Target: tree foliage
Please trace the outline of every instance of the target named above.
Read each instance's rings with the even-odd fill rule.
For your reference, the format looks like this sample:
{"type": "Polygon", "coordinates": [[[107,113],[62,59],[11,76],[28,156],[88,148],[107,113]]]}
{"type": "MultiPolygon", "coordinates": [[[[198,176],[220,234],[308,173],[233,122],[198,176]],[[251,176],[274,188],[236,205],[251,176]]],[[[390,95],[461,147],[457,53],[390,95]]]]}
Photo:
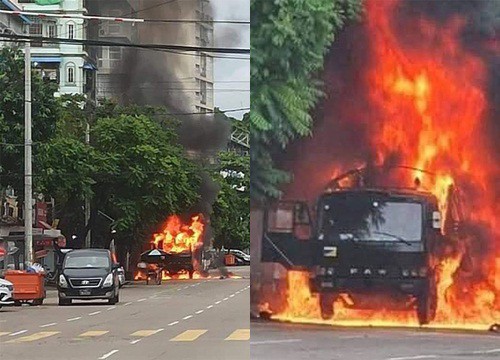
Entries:
{"type": "MultiPolygon", "coordinates": [[[[57,88],[52,83],[43,81],[34,71],[32,82],[34,190],[54,198],[61,229],[68,238],[75,233],[80,241],[69,245],[81,246],[87,232],[91,227],[94,245],[105,245],[110,239],[110,226],[117,230],[116,238],[126,247],[148,238],[162,220],[170,214],[185,212],[198,201],[200,182],[198,165],[188,159],[177,140],[178,121],[167,115],[167,110],[159,108],[133,106],[121,107],[108,101],[98,106],[87,101],[85,97],[66,95],[56,99],[53,95],[57,88]],[[84,227],[83,201],[86,197],[90,197],[92,208],[90,227],[84,227]],[[86,123],[90,124],[90,145],[85,142],[86,123]],[[114,219],[112,223],[103,217],[102,213],[114,219]]],[[[18,49],[2,48],[0,52],[0,189],[10,185],[21,195],[23,190],[24,138],[24,56],[18,49]]]]}
{"type": "MultiPolygon", "coordinates": [[[[250,216],[249,212],[250,204],[250,159],[248,155],[240,154],[234,151],[228,150],[219,153],[217,165],[214,172],[214,177],[220,187],[220,190],[213,208],[213,213],[211,217],[211,222],[214,232],[215,246],[219,248],[223,247],[228,248],[245,249],[250,246],[250,216]]],[[[248,116],[244,116],[243,121],[232,120],[233,129],[236,128],[243,131],[248,131],[248,116]]]]}
{"type": "MultiPolygon", "coordinates": [[[[25,87],[24,56],[18,48],[2,47],[0,51],[0,189],[10,185],[21,193],[24,186],[24,147],[24,91],[25,87]]],[[[54,133],[59,112],[58,102],[53,95],[57,89],[53,84],[44,82],[37,74],[33,72],[32,77],[32,140],[35,144],[32,154],[36,157],[39,153],[36,144],[50,139],[54,133]]]]}
{"type": "Polygon", "coordinates": [[[275,168],[273,161],[273,153],[282,150],[294,139],[311,134],[312,119],[309,113],[322,94],[320,82],[315,79],[315,74],[322,68],[324,58],[336,32],[342,28],[348,19],[356,17],[360,12],[361,0],[281,0],[277,1],[251,0],[251,28],[252,34],[251,47],[252,55],[251,74],[252,84],[250,124],[252,129],[251,136],[252,149],[251,154],[251,176],[252,198],[260,201],[269,197],[278,197],[280,194],[278,186],[290,178],[289,174],[275,168]]]}

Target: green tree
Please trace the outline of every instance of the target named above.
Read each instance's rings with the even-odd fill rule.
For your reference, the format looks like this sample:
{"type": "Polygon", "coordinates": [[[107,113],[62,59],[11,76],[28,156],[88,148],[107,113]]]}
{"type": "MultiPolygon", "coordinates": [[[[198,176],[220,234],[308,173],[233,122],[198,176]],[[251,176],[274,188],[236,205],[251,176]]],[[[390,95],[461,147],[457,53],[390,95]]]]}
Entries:
{"type": "Polygon", "coordinates": [[[251,165],[252,169],[251,178],[252,198],[258,201],[280,196],[278,185],[290,179],[289,174],[274,167],[273,154],[284,149],[292,140],[310,134],[312,125],[311,111],[322,94],[321,84],[314,76],[322,68],[325,56],[336,32],[342,28],[348,20],[357,16],[361,9],[361,0],[283,0],[277,1],[251,0],[251,30],[252,34],[251,47],[252,55],[251,74],[252,86],[250,123],[251,121],[251,165]]]}
{"type": "MultiPolygon", "coordinates": [[[[12,47],[2,47],[0,51],[0,189],[11,184],[21,195],[24,187],[24,150],[23,146],[24,140],[24,92],[25,86],[24,77],[24,56],[18,48],[12,47]]],[[[48,141],[55,135],[56,121],[59,115],[59,110],[58,102],[53,95],[57,88],[53,83],[43,81],[37,73],[33,71],[32,80],[32,125],[33,155],[35,160],[40,153],[38,144],[48,141]]]]}
{"type": "Polygon", "coordinates": [[[96,244],[105,244],[110,238],[108,222],[99,217],[99,212],[103,212],[117,220],[112,225],[118,232],[118,236],[127,247],[141,242],[154,231],[156,226],[170,214],[184,212],[197,201],[200,182],[198,167],[184,155],[184,150],[177,142],[177,121],[170,119],[157,120],[156,115],[166,113],[158,109],[143,107],[121,107],[108,102],[94,109],[79,96],[61,97],[61,115],[57,123],[56,137],[42,146],[41,154],[38,159],[38,188],[55,197],[62,228],[77,234],[81,240],[91,227],[96,244]],[[91,197],[92,213],[89,227],[83,227],[82,203],[86,196],[91,197]],[[90,145],[84,142],[86,122],[91,122],[90,145]]]}
{"type": "Polygon", "coordinates": [[[250,204],[250,181],[249,177],[250,171],[250,161],[249,156],[238,154],[232,151],[224,151],[219,154],[219,164],[214,175],[216,180],[220,186],[220,190],[213,208],[213,213],[211,219],[212,226],[214,231],[215,246],[219,248],[223,246],[226,248],[241,249],[247,249],[250,245],[250,216],[249,212],[250,204]]]}

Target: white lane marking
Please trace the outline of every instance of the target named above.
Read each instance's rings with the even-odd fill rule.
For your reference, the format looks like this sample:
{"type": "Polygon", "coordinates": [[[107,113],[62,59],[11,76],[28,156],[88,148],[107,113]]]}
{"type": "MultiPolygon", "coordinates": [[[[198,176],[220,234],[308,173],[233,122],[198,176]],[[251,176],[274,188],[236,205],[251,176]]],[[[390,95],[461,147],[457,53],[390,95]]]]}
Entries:
{"type": "Polygon", "coordinates": [[[413,356],[399,357],[388,358],[385,360],[408,360],[421,359],[425,359],[438,358],[438,356],[436,355],[415,355],[417,356],[413,356]]]}
{"type": "Polygon", "coordinates": [[[194,313],[196,314],[200,314],[204,312],[204,310],[199,310],[194,313]]]}
{"type": "Polygon", "coordinates": [[[132,302],[128,302],[123,305],[123,306],[127,306],[132,304],[132,302]]]}
{"type": "Polygon", "coordinates": [[[15,332],[9,335],[10,336],[14,336],[25,333],[29,330],[21,330],[17,332],[15,332]]]}
{"type": "Polygon", "coordinates": [[[228,297],[227,297],[223,299],[223,301],[227,301],[228,299],[228,297]]]}
{"type": "Polygon", "coordinates": [[[236,295],[232,294],[229,296],[231,298],[235,296],[236,295]]]}
{"type": "Polygon", "coordinates": [[[137,300],[137,302],[142,302],[148,300],[146,298],[142,298],[142,299],[137,300]]]}
{"type": "Polygon", "coordinates": [[[77,317],[73,318],[67,319],[67,322],[75,321],[81,319],[81,317],[77,317]]]}
{"type": "Polygon", "coordinates": [[[45,324],[40,326],[40,328],[50,327],[51,326],[57,325],[57,323],[48,323],[50,324],[45,324]]]}
{"type": "Polygon", "coordinates": [[[135,344],[142,340],[143,339],[137,339],[132,341],[129,343],[133,345],[135,344]]]}
{"type": "Polygon", "coordinates": [[[107,311],[108,311],[112,310],[116,308],[116,306],[113,306],[107,309],[107,311]]]}
{"type": "Polygon", "coordinates": [[[177,288],[177,291],[180,291],[181,289],[182,288],[177,288]]]}
{"type": "Polygon", "coordinates": [[[90,313],[87,315],[91,316],[96,315],[100,313],[101,313],[101,311],[98,311],[90,313]]]}
{"type": "Polygon", "coordinates": [[[366,336],[362,335],[355,335],[351,336],[340,336],[337,338],[342,339],[352,339],[363,338],[366,336]]]}
{"type": "Polygon", "coordinates": [[[276,340],[258,341],[250,342],[250,345],[261,345],[274,344],[285,343],[300,342],[303,340],[301,339],[286,339],[284,340],[276,340]]]}
{"type": "Polygon", "coordinates": [[[222,301],[219,301],[215,302],[215,304],[220,304],[221,302],[222,301]]]}
{"type": "Polygon", "coordinates": [[[189,315],[187,316],[186,316],[182,319],[185,320],[186,320],[193,317],[193,315],[189,315]]]}
{"type": "Polygon", "coordinates": [[[210,305],[205,308],[208,309],[209,309],[213,307],[213,305],[210,305]]]}
{"type": "Polygon", "coordinates": [[[152,334],[156,334],[160,332],[164,331],[164,328],[161,328],[157,330],[152,334]]]}
{"type": "Polygon", "coordinates": [[[474,351],[471,353],[476,354],[487,354],[500,352],[500,348],[496,349],[486,350],[482,350],[474,351]]]}
{"type": "Polygon", "coordinates": [[[117,350],[115,349],[97,359],[102,360],[103,360],[108,358],[120,350],[117,350]]]}
{"type": "Polygon", "coordinates": [[[178,324],[179,322],[180,321],[175,321],[170,323],[169,322],[168,326],[172,326],[178,324]]]}
{"type": "Polygon", "coordinates": [[[193,284],[193,285],[190,286],[192,287],[197,286],[195,285],[197,284],[193,284]]]}

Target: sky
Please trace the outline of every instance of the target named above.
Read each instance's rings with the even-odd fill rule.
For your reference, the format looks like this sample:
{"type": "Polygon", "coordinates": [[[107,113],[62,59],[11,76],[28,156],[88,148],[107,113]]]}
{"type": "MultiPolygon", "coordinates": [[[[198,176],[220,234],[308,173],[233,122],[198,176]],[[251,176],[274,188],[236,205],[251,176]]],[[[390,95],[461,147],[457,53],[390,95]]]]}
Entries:
{"type": "MultiPolygon", "coordinates": [[[[215,106],[223,110],[227,109],[246,108],[250,106],[250,61],[238,59],[224,59],[216,58],[214,67],[215,73],[215,106]]],[[[216,24],[214,30],[215,42],[215,46],[220,47],[225,47],[250,48],[250,25],[238,25],[216,24]]],[[[250,0],[211,0],[215,11],[214,16],[214,20],[235,20],[250,21],[250,0]]],[[[226,115],[241,119],[246,111],[228,113],[226,115]]],[[[239,58],[244,57],[249,57],[246,55],[226,55],[239,58]]]]}

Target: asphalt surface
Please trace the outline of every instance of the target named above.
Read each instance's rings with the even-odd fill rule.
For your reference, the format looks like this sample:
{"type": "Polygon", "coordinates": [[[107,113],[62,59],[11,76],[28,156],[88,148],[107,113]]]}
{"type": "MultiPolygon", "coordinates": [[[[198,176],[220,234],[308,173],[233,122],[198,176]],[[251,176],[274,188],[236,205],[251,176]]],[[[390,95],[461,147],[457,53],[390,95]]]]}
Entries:
{"type": "Polygon", "coordinates": [[[500,334],[485,332],[466,332],[387,328],[344,328],[327,326],[309,325],[256,321],[252,321],[251,327],[252,331],[250,344],[252,360],[273,360],[278,359],[295,360],[310,359],[333,360],[337,359],[350,360],[416,360],[420,359],[453,360],[487,360],[500,359],[500,334]]]}
{"type": "Polygon", "coordinates": [[[212,279],[164,281],[160,286],[141,283],[128,284],[120,291],[120,301],[115,307],[103,302],[76,302],[73,306],[58,307],[56,291],[49,291],[48,297],[42,306],[3,307],[0,311],[0,360],[7,360],[69,360],[118,359],[123,360],[162,359],[216,360],[224,359],[249,360],[249,267],[230,268],[242,278],[219,279],[216,275],[212,279]]]}

